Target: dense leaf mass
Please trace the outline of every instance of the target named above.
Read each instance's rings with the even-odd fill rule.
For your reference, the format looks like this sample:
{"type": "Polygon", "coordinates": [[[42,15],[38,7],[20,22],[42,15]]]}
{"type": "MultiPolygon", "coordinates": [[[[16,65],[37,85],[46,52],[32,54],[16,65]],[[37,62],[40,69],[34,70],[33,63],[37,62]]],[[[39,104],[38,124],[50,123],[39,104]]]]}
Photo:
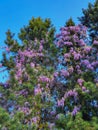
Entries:
{"type": "Polygon", "coordinates": [[[5,51],[3,54],[3,59],[0,64],[1,69],[5,68],[9,74],[9,79],[3,84],[2,82],[0,85],[0,129],[3,130],[98,130],[98,40],[94,39],[91,45],[88,39],[87,32],[87,28],[82,25],[75,25],[71,18],[67,21],[65,26],[60,29],[60,33],[55,35],[55,31],[49,19],[44,20],[40,18],[32,18],[27,26],[21,29],[19,36],[21,43],[20,43],[13,39],[14,33],[13,35],[9,29],[7,35],[5,42],[6,44],[5,51]]]}

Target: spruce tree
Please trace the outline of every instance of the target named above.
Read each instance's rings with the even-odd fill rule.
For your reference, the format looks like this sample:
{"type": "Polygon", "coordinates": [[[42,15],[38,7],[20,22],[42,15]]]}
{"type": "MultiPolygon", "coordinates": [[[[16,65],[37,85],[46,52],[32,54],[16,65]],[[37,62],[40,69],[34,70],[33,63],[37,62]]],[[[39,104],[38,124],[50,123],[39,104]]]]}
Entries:
{"type": "Polygon", "coordinates": [[[88,8],[86,9],[82,9],[83,15],[82,17],[79,17],[79,21],[88,28],[89,33],[91,40],[92,41],[97,38],[98,40],[98,0],[96,0],[95,3],[91,4],[91,3],[88,4],[88,8]]]}
{"type": "Polygon", "coordinates": [[[67,27],[71,26],[75,26],[75,23],[71,17],[66,21],[65,26],[67,27]]]}

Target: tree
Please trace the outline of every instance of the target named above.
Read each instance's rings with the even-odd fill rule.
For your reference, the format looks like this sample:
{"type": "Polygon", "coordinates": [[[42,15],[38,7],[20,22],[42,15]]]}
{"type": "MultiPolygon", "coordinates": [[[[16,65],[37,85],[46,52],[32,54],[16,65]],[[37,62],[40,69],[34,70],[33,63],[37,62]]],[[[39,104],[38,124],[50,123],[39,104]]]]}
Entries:
{"type": "MultiPolygon", "coordinates": [[[[6,38],[5,42],[6,46],[6,50],[3,54],[3,58],[2,62],[3,66],[7,67],[8,71],[9,70],[13,68],[15,64],[14,61],[15,56],[16,58],[17,52],[18,52],[20,48],[25,48],[23,47],[27,46],[35,40],[37,39],[39,41],[43,40],[43,39],[48,43],[44,45],[46,53],[47,51],[47,55],[48,57],[48,53],[52,53],[50,51],[52,41],[53,43],[54,37],[55,29],[51,23],[50,19],[46,19],[44,20],[40,18],[41,17],[35,18],[33,17],[29,22],[29,24],[21,29],[20,33],[19,34],[19,38],[21,42],[21,43],[18,42],[19,40],[18,41],[14,39],[14,35],[16,35],[10,32],[12,31],[8,30],[6,33],[6,38]],[[7,54],[5,53],[9,51],[9,55],[8,57],[8,53],[7,54]]],[[[52,48],[54,48],[54,52],[56,51],[54,46],[52,43],[52,48]]]]}
{"type": "Polygon", "coordinates": [[[55,30],[53,26],[51,25],[51,21],[48,19],[43,20],[40,18],[32,18],[32,20],[30,20],[29,25],[23,28],[19,34],[19,37],[22,42],[21,44],[17,43],[17,47],[16,44],[15,40],[13,38],[14,34],[13,34],[8,30],[7,34],[7,38],[5,41],[6,45],[7,45],[6,49],[6,53],[3,54],[3,58],[2,65],[8,68],[6,69],[10,71],[9,76],[10,77],[7,82],[9,86],[5,87],[4,87],[6,83],[1,88],[3,96],[3,102],[2,107],[4,107],[8,113],[10,113],[10,109],[12,110],[11,113],[14,113],[14,117],[16,115],[16,111],[22,113],[24,117],[18,120],[24,125],[29,123],[31,127],[32,123],[36,128],[40,129],[46,127],[48,127],[49,110],[50,110],[49,105],[51,105],[50,98],[50,94],[51,94],[49,89],[50,85],[50,81],[52,80],[52,74],[54,70],[56,62],[56,51],[57,51],[56,47],[54,43],[54,34],[55,30]],[[6,102],[4,105],[4,101],[6,102]],[[43,118],[43,114],[44,112],[44,116],[43,118]]]}
{"type": "MultiPolygon", "coordinates": [[[[59,129],[60,128],[65,129],[67,124],[66,125],[68,115],[71,114],[72,118],[72,120],[69,124],[68,129],[78,129],[79,125],[75,124],[71,124],[77,119],[77,114],[80,112],[82,116],[81,117],[82,123],[85,124],[88,120],[88,123],[92,120],[93,117],[98,117],[98,92],[97,84],[98,80],[98,75],[96,70],[98,69],[98,60],[96,56],[97,55],[98,47],[98,41],[93,41],[95,42],[91,46],[86,43],[86,27],[85,27],[81,25],[77,25],[79,26],[75,26],[63,27],[60,29],[61,33],[57,35],[57,46],[60,47],[62,60],[59,60],[60,64],[63,64],[63,68],[59,69],[55,81],[56,79],[56,83],[57,83],[58,80],[63,81],[63,87],[59,85],[59,91],[57,91],[57,102],[56,113],[56,117],[58,117],[57,124],[59,129]],[[61,117],[59,116],[62,115],[61,117]]],[[[88,124],[88,128],[90,127],[89,124],[88,124]]],[[[56,84],[55,84],[55,85],[56,88],[56,84]]],[[[80,126],[83,127],[85,126],[80,126]]],[[[95,130],[94,126],[93,127],[95,130]]]]}
{"type": "MultiPolygon", "coordinates": [[[[7,127],[7,129],[16,129],[16,125],[18,125],[18,129],[31,129],[40,130],[47,129],[45,130],[52,129],[58,129],[78,130],[80,127],[80,130],[85,129],[98,129],[97,123],[98,123],[97,116],[98,118],[98,75],[97,71],[98,67],[98,41],[94,40],[93,44],[90,46],[87,41],[86,32],[86,27],[79,25],[74,26],[65,26],[60,29],[60,33],[56,35],[55,41],[50,37],[50,33],[45,32],[44,36],[39,34],[35,36],[39,36],[30,40],[31,35],[24,35],[22,37],[23,44],[19,49],[15,55],[14,60],[14,66],[10,70],[10,77],[7,82],[6,86],[0,86],[0,103],[3,108],[0,109],[1,112],[0,117],[3,120],[0,120],[2,125],[0,126],[2,130],[7,127]],[[2,118],[4,114],[8,118],[2,118]],[[11,127],[11,122],[13,124],[11,127]]],[[[9,54],[9,50],[7,50],[6,54],[9,54]]]]}
{"type": "Polygon", "coordinates": [[[75,26],[75,24],[72,18],[70,18],[66,21],[65,26],[69,27],[67,26],[75,26]]]}
{"type": "Polygon", "coordinates": [[[83,12],[83,16],[81,17],[79,17],[79,21],[88,28],[89,34],[92,41],[94,41],[94,39],[98,38],[98,0],[96,0],[94,4],[89,3],[88,6],[88,8],[87,9],[83,9],[82,12],[83,12]]]}

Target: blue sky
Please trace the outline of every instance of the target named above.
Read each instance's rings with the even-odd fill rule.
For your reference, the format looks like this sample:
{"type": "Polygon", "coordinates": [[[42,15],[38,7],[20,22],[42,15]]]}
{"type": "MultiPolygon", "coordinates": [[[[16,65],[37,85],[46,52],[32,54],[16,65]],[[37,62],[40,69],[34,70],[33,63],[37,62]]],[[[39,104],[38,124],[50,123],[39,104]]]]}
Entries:
{"type": "Polygon", "coordinates": [[[56,26],[57,30],[59,30],[60,26],[63,26],[66,20],[70,17],[72,17],[76,23],[77,21],[77,17],[82,15],[82,8],[87,8],[88,2],[92,2],[92,3],[96,0],[0,0],[0,23],[1,27],[0,32],[0,46],[1,46],[5,38],[5,33],[9,28],[14,32],[17,34],[18,33],[20,28],[27,24],[28,22],[32,17],[32,16],[36,17],[40,16],[43,18],[51,18],[53,24],[56,26]]]}
{"type": "MultiPolygon", "coordinates": [[[[77,17],[81,16],[82,14],[82,8],[87,8],[88,2],[94,3],[95,0],[0,0],[0,47],[3,45],[5,37],[5,32],[9,29],[11,29],[12,32],[16,33],[16,36],[22,26],[27,25],[29,20],[33,17],[31,16],[37,17],[39,16],[43,18],[50,18],[52,22],[57,29],[57,31],[58,31],[60,27],[64,25],[66,21],[69,17],[72,17],[75,22],[78,23],[77,17]]],[[[1,59],[1,55],[2,51],[0,51],[0,57],[1,59]]]]}

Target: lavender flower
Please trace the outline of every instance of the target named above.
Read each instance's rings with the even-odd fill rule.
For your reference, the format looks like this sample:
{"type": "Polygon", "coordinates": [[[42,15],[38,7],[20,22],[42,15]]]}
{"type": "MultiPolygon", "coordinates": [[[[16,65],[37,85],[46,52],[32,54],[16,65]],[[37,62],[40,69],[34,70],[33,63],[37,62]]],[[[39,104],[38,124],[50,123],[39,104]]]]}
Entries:
{"type": "Polygon", "coordinates": [[[69,76],[69,72],[66,70],[62,69],[61,71],[61,75],[67,77],[69,76]]]}
{"type": "Polygon", "coordinates": [[[38,80],[42,82],[50,82],[50,79],[48,77],[44,76],[40,76],[38,80]]]}
{"type": "Polygon", "coordinates": [[[87,67],[88,69],[93,70],[94,70],[93,66],[90,64],[88,64],[87,67]]]}
{"type": "Polygon", "coordinates": [[[40,87],[38,87],[34,89],[34,93],[35,95],[43,93],[42,92],[42,91],[40,87]]]}
{"type": "Polygon", "coordinates": [[[84,80],[82,79],[78,79],[77,82],[80,86],[82,86],[84,82],[84,80]]]}
{"type": "Polygon", "coordinates": [[[72,112],[72,116],[75,116],[80,109],[80,107],[75,106],[72,112]]]}
{"type": "Polygon", "coordinates": [[[89,61],[87,60],[83,60],[81,63],[84,65],[88,65],[89,63],[89,61]]]}
{"type": "Polygon", "coordinates": [[[80,39],[79,43],[81,47],[82,46],[85,46],[86,45],[84,41],[85,40],[80,39]]]}
{"type": "Polygon", "coordinates": [[[71,42],[64,42],[64,45],[71,46],[74,44],[71,42]]]}
{"type": "Polygon", "coordinates": [[[58,100],[57,104],[59,108],[60,106],[64,107],[64,100],[66,99],[62,98],[61,100],[58,100]]]}
{"type": "Polygon", "coordinates": [[[94,40],[93,45],[98,45],[98,41],[94,40]]]}
{"type": "Polygon", "coordinates": [[[74,53],[74,60],[79,60],[81,57],[81,55],[76,53],[74,53]]]}

